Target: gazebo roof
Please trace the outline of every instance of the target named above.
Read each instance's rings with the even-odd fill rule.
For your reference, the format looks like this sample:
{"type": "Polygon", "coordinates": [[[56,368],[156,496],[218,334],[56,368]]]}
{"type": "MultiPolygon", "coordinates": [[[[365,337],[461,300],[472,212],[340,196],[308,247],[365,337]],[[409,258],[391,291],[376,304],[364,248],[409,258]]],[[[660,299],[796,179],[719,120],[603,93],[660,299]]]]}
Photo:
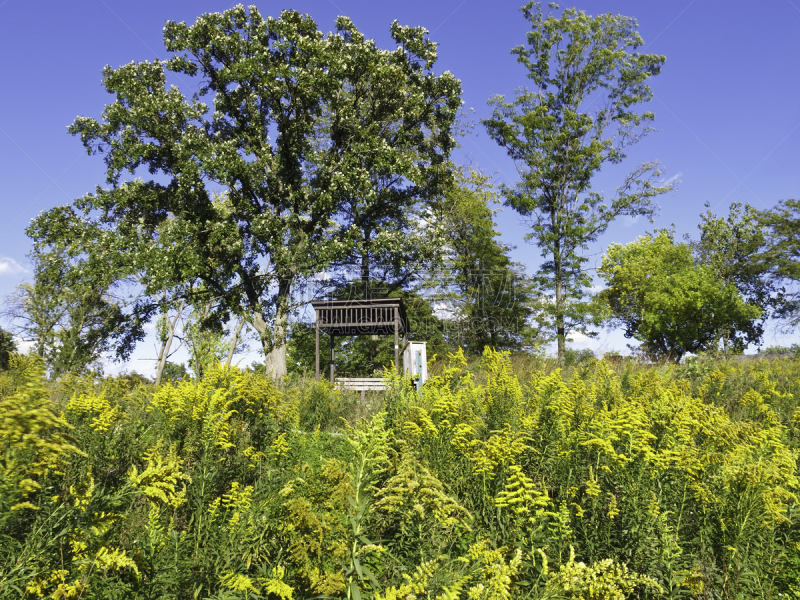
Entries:
{"type": "Polygon", "coordinates": [[[405,335],[408,330],[408,323],[404,304],[401,298],[384,298],[380,299],[338,300],[312,301],[311,304],[315,311],[320,329],[337,336],[378,335],[391,335],[395,333],[395,310],[397,311],[398,329],[398,334],[405,335]]]}

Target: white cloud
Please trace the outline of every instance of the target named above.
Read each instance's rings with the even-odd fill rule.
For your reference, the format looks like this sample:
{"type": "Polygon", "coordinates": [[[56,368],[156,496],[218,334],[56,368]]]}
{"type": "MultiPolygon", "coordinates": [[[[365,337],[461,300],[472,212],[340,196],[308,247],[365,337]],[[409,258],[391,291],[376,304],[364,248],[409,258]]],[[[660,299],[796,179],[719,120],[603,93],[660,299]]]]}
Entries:
{"type": "Polygon", "coordinates": [[[4,257],[0,256],[0,276],[14,276],[28,271],[13,259],[8,257],[4,257]]]}
{"type": "Polygon", "coordinates": [[[589,349],[596,350],[599,345],[596,339],[578,332],[574,332],[570,334],[571,342],[567,343],[569,347],[575,349],[589,349]]]}
{"type": "Polygon", "coordinates": [[[456,318],[457,314],[457,310],[452,306],[452,303],[441,302],[437,302],[432,305],[433,313],[437,318],[444,319],[452,319],[456,318]]]}
{"type": "Polygon", "coordinates": [[[13,341],[16,347],[17,352],[21,354],[26,354],[30,353],[33,348],[35,344],[33,340],[29,340],[27,341],[18,336],[13,336],[13,341]]]}
{"type": "Polygon", "coordinates": [[[640,219],[642,215],[629,216],[631,215],[625,215],[622,222],[624,227],[630,227],[636,224],[640,219]]]}
{"type": "MultiPolygon", "coordinates": [[[[572,332],[568,337],[572,340],[567,342],[567,348],[575,350],[579,350],[590,349],[598,358],[609,352],[619,353],[624,356],[631,354],[628,345],[632,340],[625,338],[621,329],[616,329],[609,331],[600,331],[598,337],[590,337],[578,332],[572,332]]],[[[556,352],[556,346],[554,341],[546,347],[549,354],[555,356],[556,352]]]]}
{"type": "Polygon", "coordinates": [[[664,186],[665,185],[669,185],[681,183],[680,177],[682,174],[682,172],[679,172],[674,175],[664,180],[663,179],[658,181],[658,185],[664,186]]]}

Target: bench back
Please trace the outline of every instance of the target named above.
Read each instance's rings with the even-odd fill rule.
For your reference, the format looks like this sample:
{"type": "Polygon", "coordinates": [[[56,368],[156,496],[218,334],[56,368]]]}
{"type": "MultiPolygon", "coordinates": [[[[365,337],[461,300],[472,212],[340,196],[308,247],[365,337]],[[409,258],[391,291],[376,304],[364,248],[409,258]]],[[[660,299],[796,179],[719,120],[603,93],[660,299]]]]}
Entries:
{"type": "Polygon", "coordinates": [[[335,378],[335,383],[337,387],[341,386],[344,390],[363,391],[383,391],[387,389],[387,380],[383,378],[335,378]]]}

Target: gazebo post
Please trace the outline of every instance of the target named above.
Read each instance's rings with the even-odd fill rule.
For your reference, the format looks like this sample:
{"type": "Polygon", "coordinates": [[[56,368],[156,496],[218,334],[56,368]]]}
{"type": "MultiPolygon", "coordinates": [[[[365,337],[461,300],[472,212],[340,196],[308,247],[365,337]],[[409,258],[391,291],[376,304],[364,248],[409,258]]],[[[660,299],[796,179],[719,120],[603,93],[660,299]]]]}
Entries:
{"type": "Polygon", "coordinates": [[[330,337],[330,382],[332,386],[334,383],[334,343],[335,337],[331,332],[330,337]]]}
{"type": "Polygon", "coordinates": [[[401,369],[399,361],[399,308],[395,307],[393,310],[394,322],[394,344],[395,364],[398,374],[401,374],[401,369]]]}
{"type": "Polygon", "coordinates": [[[316,312],[316,338],[315,361],[315,369],[316,381],[320,381],[320,316],[318,311],[314,311],[316,312]]]}

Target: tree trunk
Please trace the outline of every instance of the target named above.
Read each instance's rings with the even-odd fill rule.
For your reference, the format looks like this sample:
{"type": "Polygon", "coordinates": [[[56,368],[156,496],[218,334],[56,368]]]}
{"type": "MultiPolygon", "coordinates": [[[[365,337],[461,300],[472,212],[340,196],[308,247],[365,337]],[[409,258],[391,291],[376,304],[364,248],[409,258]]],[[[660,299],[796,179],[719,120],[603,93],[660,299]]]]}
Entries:
{"type": "MultiPolygon", "coordinates": [[[[561,255],[560,240],[556,237],[553,254],[555,277],[555,317],[557,344],[557,363],[559,367],[563,366],[565,354],[565,340],[566,336],[563,300],[563,260],[561,255]]],[[[554,213],[551,216],[554,226],[554,231],[560,232],[558,225],[558,215],[554,213]]]]}
{"type": "Polygon", "coordinates": [[[561,297],[561,285],[559,281],[556,286],[556,301],[557,305],[556,324],[557,346],[557,361],[559,366],[563,366],[565,353],[565,341],[566,335],[563,311],[560,306],[561,297]]]}
{"type": "Polygon", "coordinates": [[[265,361],[266,373],[271,373],[274,379],[278,379],[283,377],[287,374],[286,347],[285,339],[287,318],[286,313],[276,317],[273,329],[272,342],[266,341],[269,347],[265,347],[265,361]]]}
{"type": "Polygon", "coordinates": [[[252,322],[262,344],[262,349],[266,358],[268,355],[271,348],[271,343],[269,337],[269,329],[267,323],[261,314],[254,313],[252,322]]]}
{"type": "Polygon", "coordinates": [[[259,334],[264,352],[266,373],[271,374],[276,379],[284,377],[287,373],[286,352],[286,331],[288,323],[289,304],[291,289],[291,280],[285,279],[280,281],[276,306],[276,315],[274,325],[270,336],[269,327],[261,314],[254,315],[253,324],[259,334]]]}
{"type": "MultiPolygon", "coordinates": [[[[193,358],[189,360],[192,362],[195,373],[195,380],[198,384],[204,376],[206,363],[204,359],[207,353],[203,347],[203,331],[198,325],[196,329],[192,330],[196,333],[187,337],[190,343],[190,353],[193,358]]],[[[211,312],[212,302],[210,299],[199,314],[197,321],[198,324],[202,324],[211,312]]]]}
{"type": "Polygon", "coordinates": [[[225,370],[229,369],[241,334],[245,322],[245,318],[240,318],[239,323],[235,332],[229,348],[228,356],[225,365],[225,370]]]}
{"type": "MultiPolygon", "coordinates": [[[[366,301],[372,298],[371,281],[371,266],[369,252],[371,229],[365,228],[363,232],[364,236],[364,249],[361,256],[361,276],[363,297],[366,301]]],[[[376,360],[378,352],[378,335],[369,336],[371,343],[369,345],[370,369],[374,370],[376,366],[376,360]]]]}
{"type": "Polygon", "coordinates": [[[176,327],[177,321],[181,314],[184,306],[184,301],[182,301],[175,316],[169,323],[169,331],[167,340],[162,344],[157,363],[157,370],[155,382],[155,385],[160,385],[164,367],[169,356],[171,345],[176,327]]]}
{"type": "Polygon", "coordinates": [[[371,230],[365,229],[364,232],[364,247],[361,258],[361,276],[364,299],[371,299],[370,280],[370,266],[369,247],[371,230]]]}

